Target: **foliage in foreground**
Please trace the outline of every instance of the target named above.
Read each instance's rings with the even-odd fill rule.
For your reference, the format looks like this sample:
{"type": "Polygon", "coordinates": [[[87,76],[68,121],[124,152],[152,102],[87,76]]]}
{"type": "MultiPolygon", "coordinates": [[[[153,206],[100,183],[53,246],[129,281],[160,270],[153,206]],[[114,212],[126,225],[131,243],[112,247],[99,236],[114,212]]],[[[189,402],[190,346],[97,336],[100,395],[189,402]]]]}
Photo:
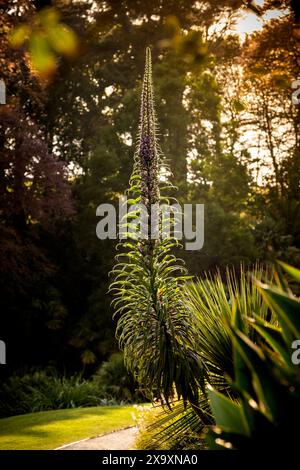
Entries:
{"type": "MultiPolygon", "coordinates": [[[[299,416],[300,380],[299,366],[292,363],[292,355],[299,360],[299,355],[295,349],[300,343],[293,344],[300,336],[300,299],[293,294],[282,273],[262,277],[262,271],[256,270],[257,281],[252,277],[246,281],[242,272],[234,294],[231,288],[232,273],[227,275],[227,285],[223,286],[220,278],[200,281],[197,285],[190,285],[190,289],[195,295],[192,301],[203,324],[208,312],[206,302],[210,300],[208,325],[211,335],[199,335],[207,342],[201,342],[203,355],[211,353],[211,357],[206,357],[210,377],[214,388],[208,385],[208,400],[203,396],[199,402],[207,414],[211,416],[216,425],[205,427],[204,423],[191,407],[184,408],[182,401],[174,405],[171,413],[157,409],[144,419],[146,432],[142,425],[139,445],[146,449],[197,448],[205,448],[203,440],[206,435],[206,445],[213,449],[239,449],[243,450],[283,448],[297,445],[297,424],[299,416]],[[213,354],[215,340],[217,350],[224,341],[228,347],[228,357],[213,354]],[[261,278],[269,279],[269,283],[262,283],[261,278]],[[278,285],[273,287],[275,279],[278,285]]],[[[282,267],[291,278],[296,291],[300,284],[300,271],[281,262],[282,267]]]]}
{"type": "Polygon", "coordinates": [[[139,432],[135,445],[135,449],[146,450],[180,450],[197,449],[202,450],[206,448],[204,439],[200,440],[198,431],[199,421],[198,415],[189,407],[185,409],[182,402],[177,408],[177,413],[170,414],[166,409],[162,409],[159,405],[152,406],[150,405],[137,407],[137,425],[139,432]],[[178,429],[173,426],[176,420],[193,412],[196,429],[190,426],[178,432],[178,429]]]}
{"type": "Polygon", "coordinates": [[[232,341],[228,325],[232,318],[232,305],[236,303],[241,313],[241,320],[247,333],[253,341],[257,342],[257,332],[248,326],[247,318],[257,314],[262,320],[269,319],[273,324],[275,320],[267,304],[260,294],[256,283],[253,279],[266,282],[272,281],[273,275],[272,269],[256,264],[253,268],[247,269],[241,265],[239,271],[228,267],[224,277],[219,272],[214,275],[207,274],[196,281],[187,283],[185,287],[185,300],[189,309],[193,312],[193,317],[196,323],[197,346],[200,355],[207,367],[210,384],[216,380],[221,383],[225,375],[233,376],[233,364],[232,341]]]}
{"type": "MultiPolygon", "coordinates": [[[[263,284],[258,285],[261,294],[278,319],[279,327],[256,316],[249,319],[250,325],[260,336],[260,345],[255,345],[243,327],[239,308],[235,304],[233,320],[231,324],[230,333],[234,346],[234,381],[228,382],[238,396],[238,401],[232,401],[223,395],[212,389],[209,393],[211,406],[217,426],[208,432],[207,441],[211,448],[239,449],[244,450],[264,449],[295,448],[298,444],[298,424],[300,417],[299,401],[300,397],[300,368],[292,363],[293,342],[300,339],[300,300],[291,291],[284,280],[279,276],[276,288],[263,284]]],[[[300,271],[281,262],[283,268],[295,283],[300,284],[300,271]]]]}
{"type": "MultiPolygon", "coordinates": [[[[236,393],[227,382],[226,377],[233,377],[234,365],[233,348],[229,325],[232,320],[232,306],[235,302],[239,305],[243,327],[254,343],[259,341],[259,334],[249,326],[247,319],[255,314],[262,320],[269,320],[276,325],[276,319],[262,296],[254,279],[269,282],[273,279],[274,274],[272,269],[256,265],[250,270],[246,270],[242,265],[239,271],[228,268],[224,279],[219,272],[213,276],[208,274],[204,278],[185,284],[185,302],[189,309],[195,322],[194,331],[198,353],[205,364],[207,369],[207,384],[211,384],[217,390],[231,399],[236,397],[236,393]]],[[[185,408],[184,403],[180,400],[173,404],[170,413],[163,410],[155,410],[155,426],[152,426],[150,417],[147,432],[151,437],[150,441],[152,445],[160,447],[171,448],[174,442],[180,442],[180,446],[190,445],[196,447],[203,446],[203,442],[200,438],[207,422],[214,423],[207,395],[200,393],[198,404],[205,416],[205,422],[190,405],[185,408]]],[[[142,433],[144,445],[148,442],[147,436],[142,433]]]]}

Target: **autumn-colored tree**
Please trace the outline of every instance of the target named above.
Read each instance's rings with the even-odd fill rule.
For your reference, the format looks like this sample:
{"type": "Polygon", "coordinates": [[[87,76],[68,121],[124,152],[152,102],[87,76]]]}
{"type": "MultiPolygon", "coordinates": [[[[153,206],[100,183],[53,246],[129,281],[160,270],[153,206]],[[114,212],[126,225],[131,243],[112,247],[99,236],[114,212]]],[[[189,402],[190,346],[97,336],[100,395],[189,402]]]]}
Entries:
{"type": "Polygon", "coordinates": [[[49,327],[56,327],[65,316],[66,312],[60,294],[55,286],[54,276],[57,271],[53,256],[49,253],[45,239],[50,239],[56,233],[62,220],[67,220],[74,212],[70,185],[68,181],[66,166],[50,151],[42,129],[38,125],[38,116],[44,112],[45,95],[43,86],[38,77],[32,74],[24,51],[11,49],[8,36],[9,32],[19,20],[19,13],[22,12],[24,18],[33,13],[31,2],[23,1],[9,11],[8,4],[0,19],[1,25],[1,40],[0,57],[1,71],[6,87],[7,103],[0,105],[0,255],[1,259],[0,278],[2,303],[1,332],[5,340],[16,342],[25,354],[21,357],[16,349],[11,352],[11,368],[26,359],[26,347],[35,328],[37,333],[33,340],[38,343],[42,338],[40,327],[41,320],[35,323],[34,316],[43,309],[43,330],[48,322],[49,327]]]}

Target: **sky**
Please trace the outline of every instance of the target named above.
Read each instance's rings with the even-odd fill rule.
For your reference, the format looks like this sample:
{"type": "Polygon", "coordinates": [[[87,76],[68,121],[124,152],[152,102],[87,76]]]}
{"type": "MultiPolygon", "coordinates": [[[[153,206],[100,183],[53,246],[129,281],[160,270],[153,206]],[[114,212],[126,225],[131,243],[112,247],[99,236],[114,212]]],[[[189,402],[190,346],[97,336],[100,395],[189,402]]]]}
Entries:
{"type": "MultiPolygon", "coordinates": [[[[245,36],[245,34],[249,34],[262,28],[265,20],[266,21],[270,19],[276,18],[285,14],[285,12],[276,10],[271,10],[261,17],[258,16],[252,12],[248,10],[243,13],[238,21],[235,29],[241,36],[245,36]]],[[[257,1],[256,4],[261,4],[262,2],[257,1]]]]}
{"type": "MultiPolygon", "coordinates": [[[[273,18],[277,18],[286,14],[287,12],[284,11],[272,10],[269,11],[261,17],[257,15],[249,10],[245,10],[241,15],[235,26],[234,31],[238,33],[241,38],[245,38],[245,34],[250,34],[255,31],[262,29],[264,23],[273,18]]],[[[244,135],[245,142],[248,142],[248,148],[253,158],[257,157],[259,153],[264,151],[262,149],[259,151],[257,147],[257,135],[251,131],[247,131],[244,135]]],[[[264,178],[269,172],[267,167],[263,168],[261,167],[257,175],[256,175],[258,183],[261,184],[264,178]]],[[[256,0],[256,4],[261,5],[263,4],[263,0],[256,0]]],[[[260,157],[262,154],[260,153],[260,157]]]]}

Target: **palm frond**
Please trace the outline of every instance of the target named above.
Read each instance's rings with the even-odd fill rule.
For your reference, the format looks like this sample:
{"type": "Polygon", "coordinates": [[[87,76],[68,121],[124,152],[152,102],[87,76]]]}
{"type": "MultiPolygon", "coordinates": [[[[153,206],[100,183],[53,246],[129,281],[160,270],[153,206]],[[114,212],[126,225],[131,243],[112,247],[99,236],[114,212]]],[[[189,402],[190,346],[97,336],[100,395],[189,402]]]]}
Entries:
{"type": "Polygon", "coordinates": [[[192,318],[196,318],[197,346],[201,357],[208,367],[210,377],[215,379],[219,376],[221,384],[225,374],[232,376],[233,371],[232,337],[229,327],[232,315],[232,305],[236,304],[241,314],[245,331],[250,334],[251,338],[255,343],[257,334],[254,329],[250,329],[247,319],[256,316],[276,323],[274,316],[261,295],[254,279],[259,280],[271,281],[274,275],[271,268],[263,268],[257,264],[250,271],[241,266],[239,272],[233,269],[228,268],[223,279],[220,273],[214,275],[206,274],[205,277],[194,282],[188,282],[185,289],[186,297],[185,301],[193,313],[192,318]]]}

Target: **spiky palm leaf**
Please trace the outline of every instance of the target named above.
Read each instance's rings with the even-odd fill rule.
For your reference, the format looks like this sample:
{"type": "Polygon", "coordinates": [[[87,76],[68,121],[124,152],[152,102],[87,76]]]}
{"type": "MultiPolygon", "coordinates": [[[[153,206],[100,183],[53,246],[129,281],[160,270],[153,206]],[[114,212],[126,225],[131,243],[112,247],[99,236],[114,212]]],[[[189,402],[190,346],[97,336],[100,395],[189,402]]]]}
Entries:
{"type": "Polygon", "coordinates": [[[208,367],[211,381],[224,382],[224,374],[232,376],[233,368],[232,339],[229,326],[231,321],[233,304],[236,303],[241,313],[244,330],[250,334],[251,338],[255,343],[257,335],[254,329],[249,329],[247,318],[257,315],[264,320],[277,322],[267,304],[261,296],[256,282],[252,279],[270,281],[274,278],[272,268],[263,268],[257,264],[250,271],[241,266],[239,272],[233,269],[227,268],[224,281],[219,272],[213,276],[208,274],[203,278],[196,281],[187,283],[185,288],[187,305],[193,312],[193,318],[196,318],[197,344],[199,353],[208,367]]]}

